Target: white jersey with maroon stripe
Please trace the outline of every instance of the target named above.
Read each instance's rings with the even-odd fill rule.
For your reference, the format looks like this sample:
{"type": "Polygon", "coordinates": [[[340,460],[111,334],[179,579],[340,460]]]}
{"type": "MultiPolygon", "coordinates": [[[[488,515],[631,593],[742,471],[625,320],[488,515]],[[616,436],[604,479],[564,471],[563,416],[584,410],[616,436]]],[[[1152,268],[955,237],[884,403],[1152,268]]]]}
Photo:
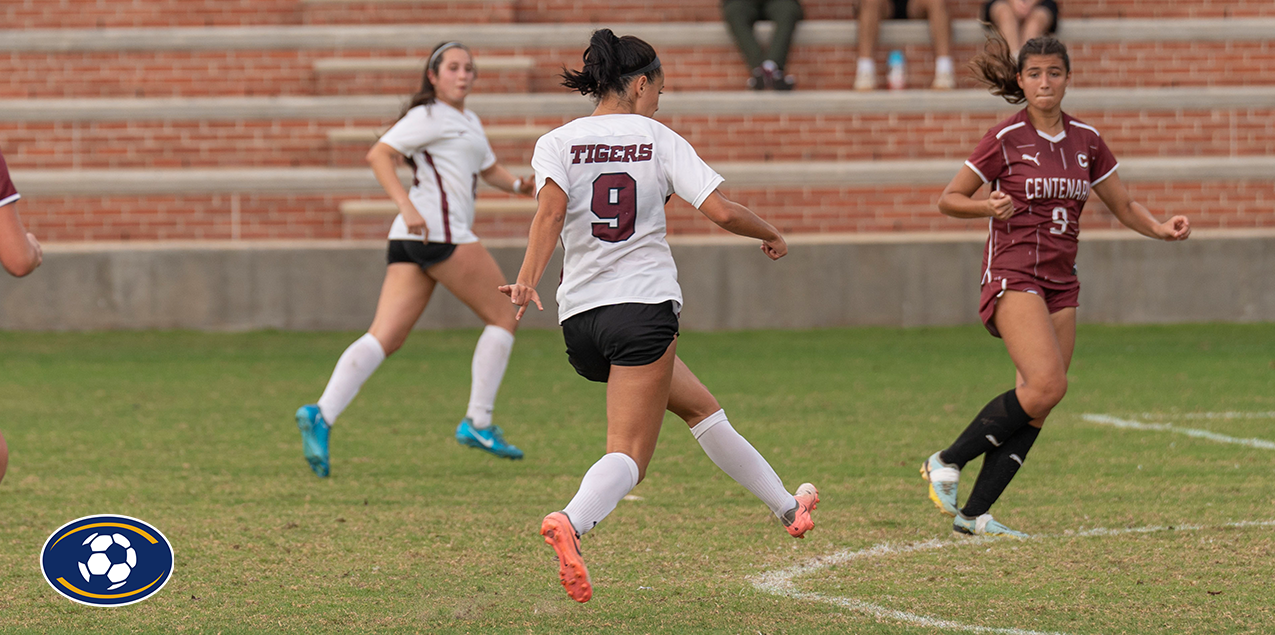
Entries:
{"type": "Polygon", "coordinates": [[[21,196],[12,182],[5,162],[2,154],[0,154],[0,207],[10,204],[19,200],[21,196]]]}
{"type": "Polygon", "coordinates": [[[675,193],[698,209],[723,180],[680,135],[652,119],[635,113],[581,117],[540,137],[531,162],[536,174],[537,193],[551,179],[568,195],[568,206],[561,238],[565,251],[562,280],[557,295],[560,322],[576,314],[602,306],[626,303],[656,304],[671,300],[680,312],[682,297],[675,266],[666,238],[665,202],[675,193]]]}
{"type": "Polygon", "coordinates": [[[461,244],[475,242],[479,239],[473,232],[474,204],[480,173],[497,162],[479,118],[470,110],[461,111],[441,102],[414,107],[379,139],[405,156],[414,169],[413,184],[408,197],[427,224],[427,236],[409,233],[401,215],[395,218],[389,234],[390,240],[425,240],[436,243],[461,244]]]}

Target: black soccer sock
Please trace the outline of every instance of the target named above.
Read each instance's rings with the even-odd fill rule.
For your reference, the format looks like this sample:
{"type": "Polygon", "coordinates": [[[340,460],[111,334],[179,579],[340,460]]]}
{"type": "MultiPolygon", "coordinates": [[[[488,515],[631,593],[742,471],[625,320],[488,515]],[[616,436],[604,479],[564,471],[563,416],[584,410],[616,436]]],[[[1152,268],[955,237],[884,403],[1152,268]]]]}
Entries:
{"type": "Polygon", "coordinates": [[[1028,425],[1021,429],[1000,446],[986,453],[981,470],[965,506],[961,511],[962,515],[968,518],[974,518],[987,512],[1000,496],[1022,466],[1029,451],[1040,433],[1040,428],[1028,425]]]}
{"type": "Polygon", "coordinates": [[[959,436],[949,448],[941,452],[940,458],[943,462],[963,468],[966,463],[1002,444],[1030,422],[1031,416],[1024,411],[1019,402],[1015,390],[1011,390],[990,401],[959,436]]]}

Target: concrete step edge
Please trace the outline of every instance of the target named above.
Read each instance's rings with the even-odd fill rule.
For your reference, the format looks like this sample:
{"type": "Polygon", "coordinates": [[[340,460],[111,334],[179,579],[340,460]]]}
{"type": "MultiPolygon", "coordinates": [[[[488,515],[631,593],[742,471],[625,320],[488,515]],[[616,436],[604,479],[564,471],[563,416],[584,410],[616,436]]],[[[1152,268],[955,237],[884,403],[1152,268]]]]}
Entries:
{"type": "MultiPolygon", "coordinates": [[[[304,193],[381,194],[382,190],[368,168],[220,168],[206,169],[33,170],[12,169],[12,180],[24,195],[41,196],[304,193]]],[[[931,186],[947,184],[963,163],[957,159],[932,159],[899,161],[796,162],[718,162],[712,166],[726,178],[726,187],[824,187],[931,186]]],[[[1124,157],[1119,170],[1122,180],[1140,182],[1270,181],[1275,173],[1275,156],[1242,157],[1124,157]]],[[[506,166],[513,174],[527,174],[531,169],[526,166],[506,166]]],[[[410,183],[410,174],[403,169],[399,176],[410,183]]]]}

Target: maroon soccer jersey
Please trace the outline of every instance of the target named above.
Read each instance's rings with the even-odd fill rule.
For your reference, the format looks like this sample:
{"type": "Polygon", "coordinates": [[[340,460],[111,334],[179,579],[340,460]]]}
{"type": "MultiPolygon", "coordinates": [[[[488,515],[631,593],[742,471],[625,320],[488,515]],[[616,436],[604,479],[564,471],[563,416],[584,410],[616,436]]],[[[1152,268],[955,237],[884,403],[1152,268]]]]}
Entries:
{"type": "Polygon", "coordinates": [[[1012,198],[1015,214],[1007,221],[991,219],[989,237],[984,257],[984,285],[999,273],[1020,273],[1055,286],[1076,283],[1075,266],[1080,215],[1092,187],[1115,172],[1118,163],[1096,130],[1063,113],[1063,132],[1052,138],[1035,129],[1025,109],[988,131],[966,163],[982,180],[1012,198]]]}
{"type": "Polygon", "coordinates": [[[5,162],[2,154],[0,154],[0,207],[14,202],[18,200],[20,196],[12,182],[5,162]]]}

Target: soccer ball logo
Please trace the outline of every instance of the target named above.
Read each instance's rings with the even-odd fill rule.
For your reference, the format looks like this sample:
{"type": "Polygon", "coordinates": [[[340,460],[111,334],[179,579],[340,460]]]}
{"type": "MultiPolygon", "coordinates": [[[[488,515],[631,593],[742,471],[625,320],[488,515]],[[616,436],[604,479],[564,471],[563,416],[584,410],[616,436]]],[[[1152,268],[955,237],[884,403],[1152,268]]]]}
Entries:
{"type": "Polygon", "coordinates": [[[86,582],[91,582],[93,577],[105,575],[112,584],[107,590],[114,590],[124,585],[128,576],[137,563],[136,553],[127,538],[118,533],[111,535],[92,533],[82,544],[89,545],[92,553],[87,562],[79,562],[79,571],[86,582]]]}

